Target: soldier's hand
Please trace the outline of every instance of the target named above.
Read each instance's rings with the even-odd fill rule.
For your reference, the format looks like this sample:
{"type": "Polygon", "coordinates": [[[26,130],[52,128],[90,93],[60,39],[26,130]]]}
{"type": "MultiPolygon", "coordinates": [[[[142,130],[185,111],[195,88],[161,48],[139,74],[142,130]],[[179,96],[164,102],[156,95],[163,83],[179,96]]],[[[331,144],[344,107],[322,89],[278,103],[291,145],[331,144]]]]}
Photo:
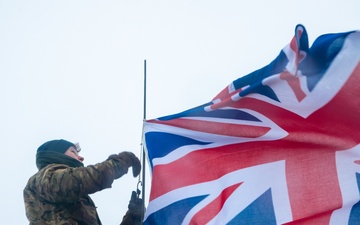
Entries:
{"type": "Polygon", "coordinates": [[[129,152],[125,151],[118,154],[110,155],[108,159],[112,159],[121,164],[121,166],[125,166],[127,170],[130,167],[132,167],[133,176],[135,177],[138,176],[141,170],[141,164],[139,159],[131,152],[129,152]]]}
{"type": "Polygon", "coordinates": [[[137,196],[135,191],[133,191],[129,202],[128,209],[120,225],[141,225],[144,216],[145,210],[145,206],[143,200],[137,196]]]}
{"type": "Polygon", "coordinates": [[[136,193],[137,192],[133,191],[131,197],[131,198],[129,202],[128,208],[129,210],[134,216],[142,218],[144,216],[145,208],[144,202],[141,198],[137,197],[136,193]]]}

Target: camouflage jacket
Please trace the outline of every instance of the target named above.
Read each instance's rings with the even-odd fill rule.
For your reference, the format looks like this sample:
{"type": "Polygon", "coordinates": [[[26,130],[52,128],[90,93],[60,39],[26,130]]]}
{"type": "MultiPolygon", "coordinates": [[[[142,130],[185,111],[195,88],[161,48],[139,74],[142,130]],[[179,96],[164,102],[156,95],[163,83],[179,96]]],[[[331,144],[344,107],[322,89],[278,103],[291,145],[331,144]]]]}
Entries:
{"type": "Polygon", "coordinates": [[[78,225],[82,224],[93,225],[97,225],[101,224],[94,204],[88,194],[96,192],[106,188],[110,188],[113,181],[127,172],[127,168],[122,168],[112,160],[108,160],[92,166],[74,168],[61,164],[51,164],[43,168],[30,178],[23,192],[25,205],[26,215],[31,225],[78,225]]]}

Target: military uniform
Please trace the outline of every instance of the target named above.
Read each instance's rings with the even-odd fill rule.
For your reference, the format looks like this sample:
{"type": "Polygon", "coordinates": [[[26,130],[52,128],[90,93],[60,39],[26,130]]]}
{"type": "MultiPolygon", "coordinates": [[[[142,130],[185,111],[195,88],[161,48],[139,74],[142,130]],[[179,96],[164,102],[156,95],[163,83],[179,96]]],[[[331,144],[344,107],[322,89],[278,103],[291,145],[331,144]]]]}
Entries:
{"type": "Polygon", "coordinates": [[[30,178],[24,190],[24,198],[26,215],[31,225],[78,225],[82,224],[93,225],[101,225],[94,203],[88,195],[106,188],[110,188],[114,180],[128,172],[128,166],[110,158],[105,161],[92,166],[74,168],[63,164],[49,164],[40,170],[30,178]]]}

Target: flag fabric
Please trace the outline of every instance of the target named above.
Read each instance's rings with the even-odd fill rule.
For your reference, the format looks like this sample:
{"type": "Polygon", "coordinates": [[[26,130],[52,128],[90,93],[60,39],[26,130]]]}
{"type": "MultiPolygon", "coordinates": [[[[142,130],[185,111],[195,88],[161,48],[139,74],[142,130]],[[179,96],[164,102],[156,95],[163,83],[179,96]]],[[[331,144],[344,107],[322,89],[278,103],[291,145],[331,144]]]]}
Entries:
{"type": "Polygon", "coordinates": [[[292,39],[272,62],[266,66],[234,81],[209,102],[177,114],[162,117],[145,121],[143,139],[151,167],[152,177],[149,201],[143,224],[147,225],[206,224],[245,224],[258,225],[297,224],[316,225],[329,224],[333,225],[360,224],[360,45],[360,32],[356,31],[320,35],[309,48],[307,33],[303,25],[297,25],[292,39]]]}

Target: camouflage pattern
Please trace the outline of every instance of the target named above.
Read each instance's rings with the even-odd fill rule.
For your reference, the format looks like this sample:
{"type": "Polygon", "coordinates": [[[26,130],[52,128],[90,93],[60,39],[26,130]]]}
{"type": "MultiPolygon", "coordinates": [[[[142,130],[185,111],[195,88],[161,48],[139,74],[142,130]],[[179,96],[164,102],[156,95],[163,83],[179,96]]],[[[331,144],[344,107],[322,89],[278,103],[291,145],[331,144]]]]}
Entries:
{"type": "Polygon", "coordinates": [[[124,166],[114,160],[107,160],[103,162],[92,166],[74,168],[61,164],[51,164],[43,168],[30,178],[23,192],[25,205],[26,215],[31,225],[78,225],[82,224],[93,225],[97,225],[101,224],[94,204],[89,195],[106,188],[110,188],[114,180],[120,177],[128,171],[127,166],[124,166]]]}

